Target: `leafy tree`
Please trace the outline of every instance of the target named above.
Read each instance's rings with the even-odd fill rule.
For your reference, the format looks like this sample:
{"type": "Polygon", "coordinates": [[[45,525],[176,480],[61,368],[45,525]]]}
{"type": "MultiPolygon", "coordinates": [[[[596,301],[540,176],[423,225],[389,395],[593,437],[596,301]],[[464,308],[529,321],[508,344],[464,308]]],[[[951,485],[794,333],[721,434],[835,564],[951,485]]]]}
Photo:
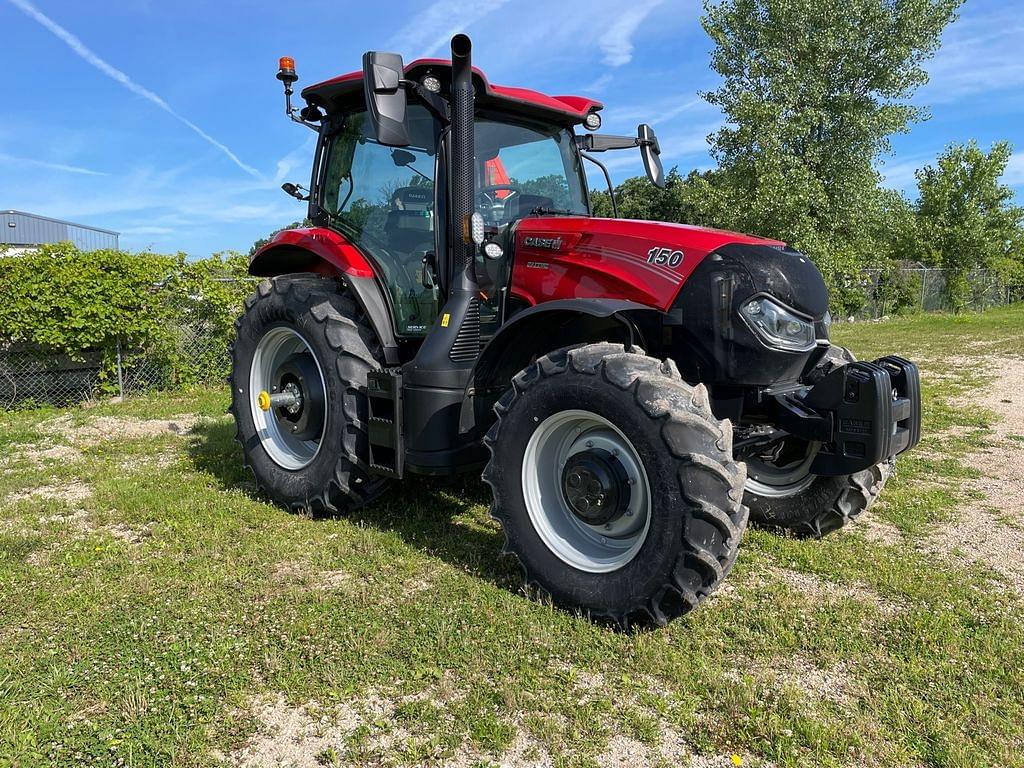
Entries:
{"type": "Polygon", "coordinates": [[[552,201],[552,206],[558,208],[566,208],[570,205],[569,188],[566,178],[561,174],[551,174],[523,180],[514,178],[510,179],[510,183],[519,189],[521,193],[540,196],[548,198],[552,201]]]}
{"type": "Polygon", "coordinates": [[[967,145],[950,145],[934,164],[917,172],[919,199],[917,206],[923,251],[930,262],[947,269],[947,297],[955,311],[961,311],[970,293],[967,274],[975,268],[994,268],[1006,273],[1019,273],[1024,259],[1024,209],[1013,204],[1014,190],[1000,182],[1012,153],[1009,143],[997,142],[987,154],[972,141],[967,145]]]}
{"type": "MultiPolygon", "coordinates": [[[[649,182],[646,176],[629,178],[616,187],[614,191],[620,217],[624,218],[674,222],[713,226],[719,225],[718,214],[706,198],[706,190],[715,183],[716,171],[700,172],[692,171],[684,178],[674,166],[665,176],[665,189],[659,189],[649,182]]],[[[613,212],[608,192],[604,190],[591,190],[590,195],[593,212],[596,216],[611,217],[613,212]]]]}
{"type": "Polygon", "coordinates": [[[728,123],[711,137],[712,153],[721,166],[701,197],[706,208],[721,216],[720,225],[784,239],[812,256],[835,286],[840,275],[853,273],[875,250],[864,219],[877,216],[885,203],[879,197],[875,160],[889,149],[889,136],[925,116],[922,110],[906,102],[928,77],[921,64],[936,51],[942,31],[955,14],[959,0],[706,0],[703,26],[715,44],[710,63],[724,82],[704,97],[723,111],[728,123]]]}
{"type": "Polygon", "coordinates": [[[262,247],[271,241],[276,234],[284,230],[311,226],[310,219],[304,219],[301,221],[296,221],[272,231],[265,237],[257,239],[249,249],[248,254],[250,258],[262,247]]]}

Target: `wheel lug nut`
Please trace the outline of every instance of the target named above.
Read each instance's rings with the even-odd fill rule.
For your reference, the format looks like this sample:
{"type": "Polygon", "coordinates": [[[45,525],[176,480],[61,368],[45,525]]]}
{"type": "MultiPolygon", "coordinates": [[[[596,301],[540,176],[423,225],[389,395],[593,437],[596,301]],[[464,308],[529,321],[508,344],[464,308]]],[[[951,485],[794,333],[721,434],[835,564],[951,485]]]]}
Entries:
{"type": "Polygon", "coordinates": [[[585,442],[587,448],[592,448],[594,444],[592,440],[589,440],[585,442]]]}

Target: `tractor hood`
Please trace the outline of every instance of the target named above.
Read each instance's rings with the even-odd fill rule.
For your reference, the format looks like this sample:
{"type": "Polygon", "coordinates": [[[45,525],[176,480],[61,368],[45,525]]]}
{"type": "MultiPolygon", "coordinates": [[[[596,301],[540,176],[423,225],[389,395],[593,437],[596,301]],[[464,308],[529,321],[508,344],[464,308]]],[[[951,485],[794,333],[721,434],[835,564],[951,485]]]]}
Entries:
{"type": "MultiPolygon", "coordinates": [[[[661,222],[585,217],[546,216],[521,219],[514,229],[514,257],[511,290],[513,296],[531,305],[554,299],[611,297],[630,300],[667,311],[671,308],[684,283],[710,254],[728,245],[752,246],[750,252],[789,254],[784,243],[715,229],[661,222]]],[[[799,293],[797,286],[787,287],[790,278],[774,258],[752,269],[759,274],[754,280],[759,290],[782,289],[788,299],[799,293]]],[[[821,282],[817,270],[804,258],[799,256],[821,282]]],[[[816,306],[808,314],[818,314],[816,306]]]]}

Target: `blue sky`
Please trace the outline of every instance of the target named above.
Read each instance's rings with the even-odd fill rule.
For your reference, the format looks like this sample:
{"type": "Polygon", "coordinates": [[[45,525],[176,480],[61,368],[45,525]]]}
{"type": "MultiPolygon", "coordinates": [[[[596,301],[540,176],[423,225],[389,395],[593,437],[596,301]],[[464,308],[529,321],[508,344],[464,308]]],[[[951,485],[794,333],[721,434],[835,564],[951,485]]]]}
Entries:
{"type": "MultiPolygon", "coordinates": [[[[285,119],[280,84],[274,77],[278,55],[294,56],[302,85],[357,68],[366,49],[397,50],[407,58],[444,54],[450,34],[464,30],[473,36],[475,61],[494,82],[561,94],[588,94],[605,101],[605,131],[633,132],[638,121],[651,122],[658,132],[666,163],[685,170],[711,166],[704,137],[720,123],[720,116],[696,95],[716,84],[707,64],[709,41],[699,26],[700,4],[686,0],[648,0],[640,5],[608,0],[436,0],[432,3],[389,3],[311,2],[268,3],[131,0],[98,4],[51,0],[0,0],[6,88],[0,112],[0,209],[20,209],[121,231],[123,247],[203,255],[226,249],[246,250],[256,238],[303,215],[304,207],[279,190],[281,181],[307,182],[313,134],[285,119]]],[[[931,81],[914,100],[930,107],[932,119],[893,139],[894,152],[882,169],[890,186],[913,192],[913,170],[932,161],[947,143],[975,138],[984,146],[1008,138],[1016,149],[1005,180],[1024,192],[1024,3],[968,0],[958,21],[947,30],[942,50],[928,65],[931,81]]],[[[615,180],[643,173],[638,153],[609,157],[615,180]]]]}

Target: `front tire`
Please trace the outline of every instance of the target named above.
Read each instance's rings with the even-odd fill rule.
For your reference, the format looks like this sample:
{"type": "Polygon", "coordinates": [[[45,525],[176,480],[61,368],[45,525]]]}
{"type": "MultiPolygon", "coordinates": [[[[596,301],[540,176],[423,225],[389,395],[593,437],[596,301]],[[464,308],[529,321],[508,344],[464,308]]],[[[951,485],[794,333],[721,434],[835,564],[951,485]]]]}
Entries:
{"type": "MultiPolygon", "coordinates": [[[[749,508],[751,521],[764,526],[788,529],[800,536],[819,538],[844,526],[854,520],[877,500],[886,482],[894,471],[895,459],[891,459],[854,474],[842,476],[819,476],[810,474],[809,467],[818,445],[796,440],[793,445],[784,446],[779,455],[788,455],[788,461],[772,463],[748,459],[748,474],[743,501],[749,508]]],[[[857,361],[852,352],[840,346],[831,346],[811,374],[810,381],[815,383],[837,367],[857,361]]]]}
{"type": "Polygon", "coordinates": [[[712,416],[704,387],[685,384],[671,361],[663,363],[615,344],[602,343],[551,352],[514,377],[511,388],[496,405],[497,419],[485,441],[492,455],[483,476],[493,491],[492,515],[502,526],[507,540],[503,551],[517,556],[527,584],[546,592],[557,605],[578,609],[625,627],[640,619],[661,625],[693,609],[718,586],[733,566],[748,515],[741,502],[745,466],[732,460],[732,425],[712,416]]]}
{"type": "Polygon", "coordinates": [[[369,502],[383,490],[383,480],[368,474],[364,457],[368,455],[366,425],[368,406],[365,392],[368,371],[382,367],[382,350],[361,308],[334,280],[313,275],[288,275],[262,281],[245,304],[245,313],[236,323],[236,339],[232,346],[231,406],[246,464],[252,471],[259,488],[279,504],[295,512],[322,514],[345,512],[369,502]],[[263,397],[287,391],[294,401],[285,406],[266,407],[263,397]]]}

